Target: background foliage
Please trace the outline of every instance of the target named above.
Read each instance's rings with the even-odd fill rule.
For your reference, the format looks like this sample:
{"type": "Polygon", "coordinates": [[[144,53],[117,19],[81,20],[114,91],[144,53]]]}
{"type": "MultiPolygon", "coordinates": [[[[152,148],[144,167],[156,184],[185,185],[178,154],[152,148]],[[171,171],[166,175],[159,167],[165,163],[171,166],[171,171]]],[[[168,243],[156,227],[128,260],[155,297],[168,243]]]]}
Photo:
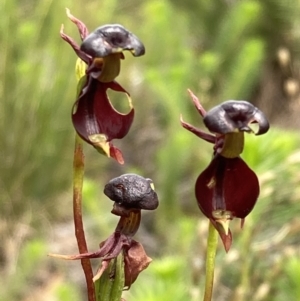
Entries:
{"type": "MultiPolygon", "coordinates": [[[[0,275],[2,280],[0,299],[4,301],[19,300],[85,300],[83,275],[78,262],[63,262],[47,258],[47,252],[77,253],[72,222],[71,194],[73,135],[69,112],[74,101],[76,80],[74,75],[75,53],[59,37],[60,26],[64,22],[65,32],[79,41],[78,33],[65,14],[66,6],[92,30],[99,25],[107,23],[121,23],[142,39],[146,46],[146,56],[136,59],[127,53],[119,81],[131,93],[136,111],[136,118],[132,129],[127,137],[118,143],[124,152],[126,165],[120,166],[86,146],[87,165],[84,198],[84,217],[88,243],[92,251],[110,234],[117,220],[110,213],[111,203],[102,193],[103,185],[111,178],[127,172],[136,172],[153,179],[162,203],[156,213],[144,214],[143,224],[137,236],[148,252],[155,260],[125,295],[127,300],[198,300],[202,294],[207,224],[197,207],[194,195],[194,183],[197,176],[208,163],[212,148],[181,128],[179,122],[180,113],[189,122],[201,126],[202,123],[187,94],[187,88],[191,88],[207,108],[227,99],[246,99],[258,105],[268,116],[272,125],[271,132],[261,137],[248,137],[244,158],[258,174],[261,184],[261,195],[255,210],[247,219],[243,231],[235,222],[233,247],[226,256],[220,245],[217,261],[215,300],[256,300],[267,301],[300,300],[299,274],[300,264],[299,236],[300,224],[300,159],[299,138],[300,117],[299,78],[300,38],[300,0],[270,0],[262,1],[154,0],[148,1],[126,0],[79,1],[27,0],[2,0],[0,6],[0,102],[0,156],[1,160],[0,179],[0,275]]],[[[112,99],[117,107],[122,100],[112,99]]]]}

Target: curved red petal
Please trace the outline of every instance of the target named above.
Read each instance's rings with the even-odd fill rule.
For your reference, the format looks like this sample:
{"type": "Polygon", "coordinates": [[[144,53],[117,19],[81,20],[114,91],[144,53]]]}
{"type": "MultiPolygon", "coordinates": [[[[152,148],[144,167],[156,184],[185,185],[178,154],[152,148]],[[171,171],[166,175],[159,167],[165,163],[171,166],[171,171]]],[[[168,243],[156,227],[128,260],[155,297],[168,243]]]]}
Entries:
{"type": "Polygon", "coordinates": [[[232,212],[232,217],[245,218],[251,211],[255,204],[259,194],[259,183],[256,175],[240,157],[230,159],[217,155],[206,169],[201,173],[196,182],[195,190],[199,208],[207,217],[213,219],[212,211],[221,210],[232,212]]]}
{"type": "Polygon", "coordinates": [[[83,60],[85,63],[90,64],[92,59],[89,55],[82,51],[74,39],[73,39],[64,33],[63,28],[64,30],[64,26],[62,24],[61,28],[60,33],[61,38],[66,41],[66,42],[70,44],[70,45],[73,49],[79,58],[83,60]]]}
{"type": "Polygon", "coordinates": [[[199,129],[188,123],[183,120],[182,116],[180,116],[180,120],[182,127],[186,129],[194,134],[198,137],[208,142],[212,143],[216,143],[216,136],[210,134],[205,132],[200,129],[199,129]]]}
{"type": "Polygon", "coordinates": [[[80,36],[82,40],[86,38],[87,37],[89,33],[87,28],[85,24],[80,20],[76,18],[76,17],[71,14],[69,9],[66,9],[66,13],[69,19],[77,26],[80,36]]]}
{"type": "Polygon", "coordinates": [[[116,160],[119,164],[124,164],[124,162],[125,162],[121,151],[110,143],[110,156],[116,160]]]}
{"type": "Polygon", "coordinates": [[[124,252],[125,256],[124,255],[125,268],[124,266],[125,276],[125,287],[130,288],[133,283],[134,283],[138,276],[142,271],[148,267],[152,260],[150,257],[148,257],[142,245],[138,242],[134,240],[132,240],[130,247],[124,252]]]}
{"type": "Polygon", "coordinates": [[[106,92],[109,87],[110,89],[128,94],[117,82],[103,83],[97,80],[90,77],[88,84],[83,90],[83,91],[73,108],[72,121],[77,133],[86,141],[91,144],[93,144],[90,139],[90,135],[104,134],[107,142],[113,139],[121,139],[127,134],[133,121],[134,115],[134,108],[127,114],[123,114],[115,110],[109,100],[106,92]]]}

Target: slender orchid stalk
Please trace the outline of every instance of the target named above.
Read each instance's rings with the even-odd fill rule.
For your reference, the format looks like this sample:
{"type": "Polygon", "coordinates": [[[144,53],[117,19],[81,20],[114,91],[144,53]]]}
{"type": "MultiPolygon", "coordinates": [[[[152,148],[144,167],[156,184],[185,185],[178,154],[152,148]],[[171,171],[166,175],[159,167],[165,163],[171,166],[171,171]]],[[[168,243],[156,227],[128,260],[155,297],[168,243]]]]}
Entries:
{"type": "Polygon", "coordinates": [[[212,297],[213,287],[214,277],[215,259],[218,240],[218,233],[215,228],[213,224],[209,221],[209,229],[207,243],[206,265],[206,270],[205,289],[203,301],[211,301],[212,297]]]}
{"type": "MultiPolygon", "coordinates": [[[[75,231],[75,235],[79,252],[80,254],[88,252],[83,223],[82,214],[82,193],[84,176],[85,166],[85,160],[83,150],[83,141],[76,132],[75,135],[75,144],[74,148],[73,169],[73,216],[75,231]]],[[[82,268],[84,273],[87,287],[87,293],[89,301],[96,301],[95,291],[94,287],[92,266],[90,261],[87,257],[81,260],[82,268]]],[[[77,96],[81,90],[85,83],[83,79],[85,74],[85,64],[79,59],[76,64],[76,75],[78,83],[77,86],[77,96]]]]}
{"type": "MultiPolygon", "coordinates": [[[[84,253],[88,252],[87,244],[86,242],[83,224],[82,215],[82,192],[84,173],[84,158],[82,141],[78,134],[75,134],[75,147],[74,151],[73,172],[73,214],[75,230],[75,234],[77,242],[79,252],[84,253]]],[[[95,301],[95,293],[93,279],[93,273],[90,261],[87,257],[83,259],[81,259],[81,263],[85,276],[87,286],[88,300],[91,301],[95,301]]]]}

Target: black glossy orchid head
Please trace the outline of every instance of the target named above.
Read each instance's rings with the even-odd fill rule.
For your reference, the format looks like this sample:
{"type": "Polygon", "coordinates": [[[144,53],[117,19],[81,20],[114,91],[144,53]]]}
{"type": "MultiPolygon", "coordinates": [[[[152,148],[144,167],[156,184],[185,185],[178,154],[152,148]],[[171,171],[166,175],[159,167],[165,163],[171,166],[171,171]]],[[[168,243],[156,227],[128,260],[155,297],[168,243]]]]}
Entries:
{"type": "Polygon", "coordinates": [[[145,48],[141,41],[133,34],[127,30],[121,25],[117,24],[110,24],[99,27],[85,38],[82,43],[80,49],[92,57],[97,58],[95,57],[102,58],[115,53],[120,53],[127,50],[131,52],[135,56],[142,56],[145,52],[145,48]]]}
{"type": "Polygon", "coordinates": [[[211,132],[221,134],[225,134],[239,132],[254,132],[249,125],[253,123],[257,123],[259,127],[257,132],[254,134],[259,135],[263,134],[267,132],[269,128],[269,123],[267,119],[263,113],[258,108],[254,106],[250,103],[246,101],[241,101],[229,100],[215,107],[206,113],[203,119],[203,121],[206,126],[211,132]]]}
{"type": "Polygon", "coordinates": [[[145,178],[135,174],[125,174],[111,180],[105,185],[104,192],[110,199],[116,202],[117,206],[122,207],[128,209],[136,209],[153,210],[157,208],[159,203],[157,195],[155,191],[153,183],[151,179],[145,178]]]}

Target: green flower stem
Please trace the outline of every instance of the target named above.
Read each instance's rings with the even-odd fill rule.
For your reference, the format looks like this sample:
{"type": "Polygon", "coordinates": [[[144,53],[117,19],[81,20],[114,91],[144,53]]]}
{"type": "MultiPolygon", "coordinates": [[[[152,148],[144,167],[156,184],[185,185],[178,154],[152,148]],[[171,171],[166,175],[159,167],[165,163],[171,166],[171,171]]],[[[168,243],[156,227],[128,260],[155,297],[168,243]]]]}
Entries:
{"type": "Polygon", "coordinates": [[[95,283],[96,290],[97,294],[97,301],[120,301],[121,299],[125,281],[124,266],[124,256],[122,251],[118,256],[118,257],[111,260],[107,269],[103,273],[100,278],[95,283]]]}
{"type": "MultiPolygon", "coordinates": [[[[75,142],[74,156],[73,167],[73,213],[75,229],[75,234],[79,251],[81,253],[87,253],[88,251],[84,231],[82,217],[82,192],[84,172],[84,158],[82,142],[80,137],[76,133],[75,142]]],[[[89,259],[82,259],[81,263],[85,276],[87,285],[88,297],[88,301],[95,301],[95,293],[93,279],[93,273],[90,261],[89,259]]]]}
{"type": "Polygon", "coordinates": [[[247,227],[244,228],[241,240],[241,246],[242,244],[241,253],[241,260],[242,264],[241,269],[240,287],[244,288],[239,296],[239,300],[242,301],[249,299],[247,297],[251,291],[250,280],[250,273],[251,263],[254,257],[249,254],[252,239],[253,231],[251,215],[247,217],[247,227]]]}
{"type": "Polygon", "coordinates": [[[115,268],[114,279],[110,297],[110,301],[120,301],[121,299],[122,294],[124,286],[125,281],[124,262],[124,256],[122,251],[115,260],[115,268]]]}
{"type": "Polygon", "coordinates": [[[209,230],[207,244],[206,265],[206,274],[205,291],[203,301],[211,301],[212,297],[213,286],[214,276],[215,258],[217,246],[218,238],[218,234],[212,223],[209,220],[209,230]]]}

